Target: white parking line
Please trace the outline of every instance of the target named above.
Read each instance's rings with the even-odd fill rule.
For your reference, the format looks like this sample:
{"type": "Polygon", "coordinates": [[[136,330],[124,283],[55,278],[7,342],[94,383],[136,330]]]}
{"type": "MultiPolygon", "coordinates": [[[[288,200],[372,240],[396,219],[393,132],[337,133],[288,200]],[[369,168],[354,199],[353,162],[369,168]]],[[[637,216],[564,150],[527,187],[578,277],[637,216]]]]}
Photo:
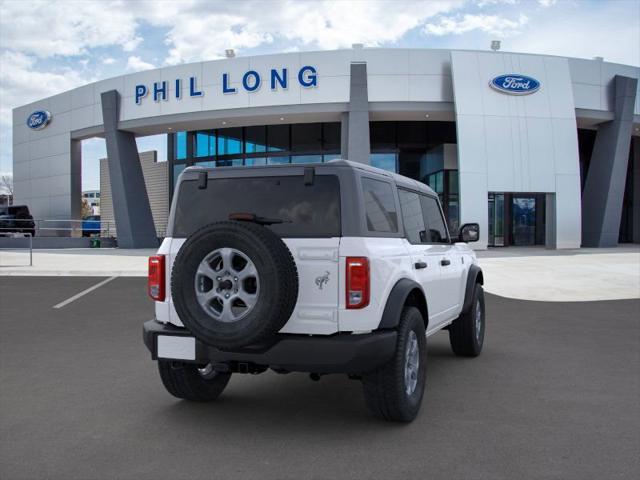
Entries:
{"type": "Polygon", "coordinates": [[[65,306],[87,294],[91,292],[113,280],[117,278],[117,276],[113,276],[106,279],[93,286],[88,288],[69,298],[53,306],[54,309],[59,309],[65,306]]]}

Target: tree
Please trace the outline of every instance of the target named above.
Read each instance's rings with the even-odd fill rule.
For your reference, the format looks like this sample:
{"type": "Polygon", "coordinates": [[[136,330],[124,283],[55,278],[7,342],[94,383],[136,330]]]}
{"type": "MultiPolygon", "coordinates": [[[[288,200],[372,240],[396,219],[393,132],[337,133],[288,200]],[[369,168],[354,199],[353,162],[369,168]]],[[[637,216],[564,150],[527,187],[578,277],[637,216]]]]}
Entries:
{"type": "Polygon", "coordinates": [[[12,197],[14,193],[13,176],[8,174],[3,174],[0,178],[0,193],[4,193],[12,197]]]}
{"type": "Polygon", "coordinates": [[[88,216],[93,214],[93,211],[90,205],[86,199],[83,199],[82,201],[81,214],[81,218],[85,218],[88,216]]]}

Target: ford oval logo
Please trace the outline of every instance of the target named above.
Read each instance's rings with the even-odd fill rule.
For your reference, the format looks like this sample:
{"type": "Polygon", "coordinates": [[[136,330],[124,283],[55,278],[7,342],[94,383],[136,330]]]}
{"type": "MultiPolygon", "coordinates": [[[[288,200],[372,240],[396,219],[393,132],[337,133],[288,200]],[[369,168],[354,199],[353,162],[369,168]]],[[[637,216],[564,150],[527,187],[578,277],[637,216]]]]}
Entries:
{"type": "Polygon", "coordinates": [[[539,90],[541,85],[539,81],[529,76],[518,74],[504,74],[506,75],[501,75],[494,78],[489,83],[492,88],[501,92],[514,95],[522,95],[531,94],[539,90]]]}
{"type": "Polygon", "coordinates": [[[51,120],[52,116],[50,112],[43,110],[39,110],[41,111],[36,111],[30,114],[26,122],[28,127],[34,130],[39,130],[44,128],[48,125],[51,120]]]}

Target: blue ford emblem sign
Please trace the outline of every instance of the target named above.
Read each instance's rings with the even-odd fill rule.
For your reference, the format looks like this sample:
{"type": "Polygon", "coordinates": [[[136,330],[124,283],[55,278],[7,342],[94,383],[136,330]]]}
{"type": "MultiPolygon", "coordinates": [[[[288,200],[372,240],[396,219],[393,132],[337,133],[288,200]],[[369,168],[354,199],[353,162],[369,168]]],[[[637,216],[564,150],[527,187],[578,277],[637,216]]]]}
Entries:
{"type": "Polygon", "coordinates": [[[489,83],[492,88],[503,93],[514,95],[524,95],[531,94],[539,90],[541,85],[539,81],[529,76],[518,74],[504,74],[506,75],[501,75],[494,78],[489,83]]]}
{"type": "Polygon", "coordinates": [[[44,110],[40,110],[34,112],[30,114],[26,122],[28,127],[34,130],[39,130],[44,128],[48,125],[51,120],[52,116],[50,112],[44,110]]]}

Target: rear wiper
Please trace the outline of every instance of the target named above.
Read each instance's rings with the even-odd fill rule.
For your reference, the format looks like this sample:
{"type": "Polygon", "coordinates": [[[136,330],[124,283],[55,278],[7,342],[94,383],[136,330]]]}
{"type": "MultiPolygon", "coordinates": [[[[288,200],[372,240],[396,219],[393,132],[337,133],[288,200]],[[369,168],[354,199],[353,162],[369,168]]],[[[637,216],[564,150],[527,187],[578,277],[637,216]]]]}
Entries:
{"type": "Polygon", "coordinates": [[[252,222],[261,225],[267,225],[287,223],[291,223],[291,220],[287,220],[274,218],[261,217],[253,213],[243,213],[240,212],[236,213],[232,213],[228,216],[229,220],[242,221],[252,222]]]}

